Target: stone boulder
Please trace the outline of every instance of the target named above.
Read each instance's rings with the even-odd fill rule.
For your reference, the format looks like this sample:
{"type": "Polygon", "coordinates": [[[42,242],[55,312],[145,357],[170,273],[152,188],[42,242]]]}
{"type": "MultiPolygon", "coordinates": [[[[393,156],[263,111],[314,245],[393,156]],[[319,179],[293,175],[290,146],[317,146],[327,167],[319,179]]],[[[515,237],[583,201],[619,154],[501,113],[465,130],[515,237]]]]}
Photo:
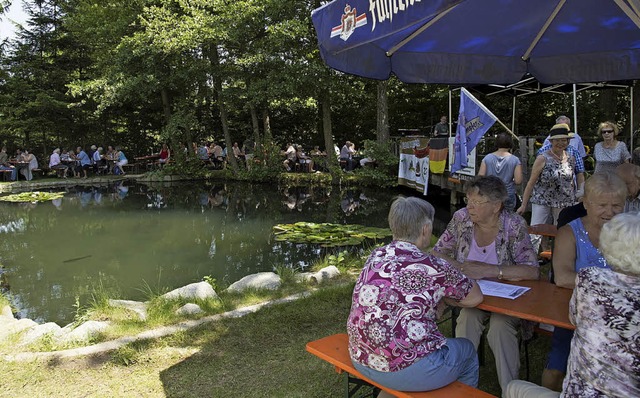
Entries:
{"type": "Polygon", "coordinates": [[[14,318],[13,313],[10,306],[8,305],[4,305],[0,311],[0,317],[14,318]]]}
{"type": "Polygon", "coordinates": [[[109,322],[92,321],[88,321],[84,323],[73,329],[68,325],[61,329],[61,334],[59,338],[62,342],[86,341],[95,336],[103,331],[109,326],[109,322]]]}
{"type": "Polygon", "coordinates": [[[130,300],[120,300],[110,299],[108,302],[110,306],[120,308],[124,308],[137,314],[141,321],[146,321],[147,317],[147,304],[143,302],[134,301],[130,300]]]}
{"type": "Polygon", "coordinates": [[[61,328],[60,326],[53,322],[49,322],[44,324],[38,325],[30,329],[22,336],[21,341],[21,345],[27,345],[32,343],[36,341],[46,335],[49,334],[53,336],[57,336],[60,334],[61,328]]]}
{"type": "Polygon", "coordinates": [[[219,297],[213,288],[209,283],[202,281],[204,282],[193,283],[180,288],[176,289],[161,296],[163,298],[168,300],[180,298],[187,299],[201,299],[203,300],[211,298],[216,299],[219,297]]]}
{"type": "Polygon", "coordinates": [[[192,303],[188,303],[177,310],[176,309],[176,314],[181,315],[192,315],[200,313],[204,312],[203,311],[197,304],[192,303]]]}
{"type": "Polygon", "coordinates": [[[11,318],[3,316],[0,320],[0,341],[4,340],[8,338],[13,335],[32,328],[37,326],[37,323],[30,319],[21,319],[17,320],[12,316],[11,318]]]}
{"type": "Polygon", "coordinates": [[[329,280],[330,279],[337,277],[340,273],[339,269],[335,266],[332,265],[324,268],[310,276],[311,281],[319,284],[329,280]]]}
{"type": "Polygon", "coordinates": [[[281,285],[281,280],[279,276],[272,272],[260,272],[260,273],[249,275],[244,277],[238,281],[234,282],[227,290],[230,292],[241,292],[247,289],[258,289],[277,290],[281,285]]]}

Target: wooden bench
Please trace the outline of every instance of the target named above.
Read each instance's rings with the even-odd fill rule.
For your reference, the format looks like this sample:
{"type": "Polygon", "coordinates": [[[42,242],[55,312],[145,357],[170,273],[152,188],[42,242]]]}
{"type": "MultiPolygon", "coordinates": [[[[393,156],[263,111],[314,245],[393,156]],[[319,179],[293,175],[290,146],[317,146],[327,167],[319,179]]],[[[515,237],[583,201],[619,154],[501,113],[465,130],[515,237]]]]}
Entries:
{"type": "Polygon", "coordinates": [[[348,351],[348,338],[347,334],[335,334],[318,340],[307,343],[306,350],[312,354],[334,365],[337,373],[347,372],[347,397],[351,397],[362,385],[363,383],[374,386],[396,397],[403,398],[453,398],[457,397],[474,398],[479,398],[496,397],[492,395],[457,381],[439,389],[430,391],[418,392],[407,392],[397,391],[381,385],[367,378],[358,372],[354,367],[351,361],[348,351]],[[351,389],[350,384],[355,384],[355,388],[351,389]]]}

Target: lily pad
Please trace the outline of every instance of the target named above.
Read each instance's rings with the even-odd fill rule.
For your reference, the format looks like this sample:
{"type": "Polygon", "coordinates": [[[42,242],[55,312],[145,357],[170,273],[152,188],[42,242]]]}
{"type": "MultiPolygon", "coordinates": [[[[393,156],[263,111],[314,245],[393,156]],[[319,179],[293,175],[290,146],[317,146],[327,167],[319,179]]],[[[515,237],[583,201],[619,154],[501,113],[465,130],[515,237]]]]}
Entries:
{"type": "Polygon", "coordinates": [[[32,203],[48,201],[61,198],[64,196],[64,192],[23,192],[25,193],[14,194],[0,197],[0,201],[12,202],[19,203],[32,203]]]}
{"type": "Polygon", "coordinates": [[[296,243],[307,243],[318,244],[323,247],[330,247],[356,245],[360,245],[367,239],[380,239],[392,236],[391,231],[387,228],[380,228],[370,227],[354,224],[340,225],[342,224],[320,223],[299,222],[294,224],[278,224],[273,227],[274,239],[277,241],[286,241],[296,243]]]}

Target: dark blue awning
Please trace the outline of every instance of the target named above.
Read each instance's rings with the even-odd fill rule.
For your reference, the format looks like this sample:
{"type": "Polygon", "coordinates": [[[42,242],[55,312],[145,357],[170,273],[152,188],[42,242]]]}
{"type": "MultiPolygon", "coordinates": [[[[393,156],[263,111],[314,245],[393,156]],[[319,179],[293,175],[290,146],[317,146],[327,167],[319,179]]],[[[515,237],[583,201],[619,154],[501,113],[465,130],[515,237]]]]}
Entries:
{"type": "Polygon", "coordinates": [[[598,82],[640,79],[640,18],[636,0],[365,0],[336,0],[312,12],[322,58],[330,67],[351,74],[383,80],[394,74],[402,81],[412,83],[479,84],[511,84],[519,81],[528,73],[544,84],[598,82]]]}

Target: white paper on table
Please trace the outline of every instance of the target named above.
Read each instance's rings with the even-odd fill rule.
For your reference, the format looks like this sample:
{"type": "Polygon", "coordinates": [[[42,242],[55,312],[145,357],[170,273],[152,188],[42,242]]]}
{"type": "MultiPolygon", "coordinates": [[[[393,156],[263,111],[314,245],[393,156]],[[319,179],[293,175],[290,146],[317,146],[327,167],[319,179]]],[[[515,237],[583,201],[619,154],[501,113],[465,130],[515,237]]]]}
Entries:
{"type": "Polygon", "coordinates": [[[477,283],[482,291],[483,295],[492,296],[510,299],[514,299],[520,296],[529,290],[530,288],[521,286],[517,286],[498,282],[483,280],[476,280],[477,283]]]}

